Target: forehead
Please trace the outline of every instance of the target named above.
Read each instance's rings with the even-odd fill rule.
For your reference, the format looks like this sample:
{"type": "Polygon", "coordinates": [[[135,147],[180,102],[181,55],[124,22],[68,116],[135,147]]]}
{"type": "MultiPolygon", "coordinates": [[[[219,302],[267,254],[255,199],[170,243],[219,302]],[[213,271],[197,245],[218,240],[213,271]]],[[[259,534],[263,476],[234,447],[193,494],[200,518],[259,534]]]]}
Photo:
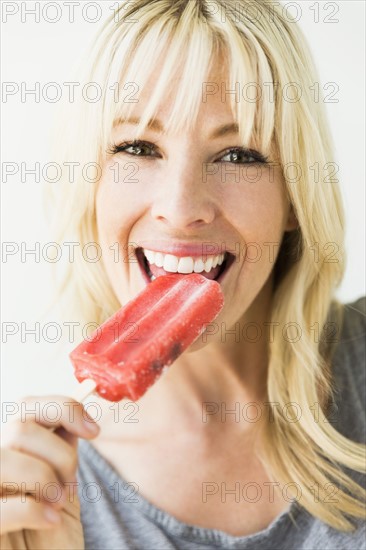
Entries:
{"type": "MultiPolygon", "coordinates": [[[[189,76],[199,94],[194,126],[216,127],[225,123],[236,123],[236,117],[231,105],[230,96],[231,85],[229,72],[223,61],[222,54],[212,59],[212,65],[205,78],[196,77],[193,70],[189,76]]],[[[157,131],[164,131],[162,124],[170,118],[182,87],[187,85],[187,71],[184,75],[184,67],[182,63],[181,67],[176,67],[169,80],[169,86],[164,89],[164,93],[160,95],[150,119],[150,127],[157,131]]],[[[128,119],[137,127],[138,122],[142,119],[145,109],[149,104],[154,93],[157,89],[161,72],[163,68],[163,61],[156,64],[156,69],[143,85],[136,82],[136,101],[129,107],[128,116],[118,116],[114,122],[114,126],[125,123],[128,119]]]]}
{"type": "Polygon", "coordinates": [[[235,91],[238,86],[257,82],[260,77],[256,60],[252,50],[243,43],[241,50],[237,41],[225,43],[218,41],[205,31],[188,34],[186,41],[174,35],[168,39],[154,40],[151,28],[139,41],[129,55],[114,55],[113,70],[108,74],[111,83],[119,81],[121,90],[127,90],[116,103],[104,102],[102,127],[104,132],[104,141],[107,141],[111,131],[117,122],[129,119],[134,116],[140,118],[139,125],[134,129],[136,138],[140,137],[154,118],[162,119],[168,134],[191,133],[197,128],[197,124],[217,127],[223,123],[238,122],[241,143],[246,144],[253,141],[263,140],[264,148],[270,143],[273,126],[274,105],[267,102],[263,110],[263,104],[238,99],[235,91]]]}

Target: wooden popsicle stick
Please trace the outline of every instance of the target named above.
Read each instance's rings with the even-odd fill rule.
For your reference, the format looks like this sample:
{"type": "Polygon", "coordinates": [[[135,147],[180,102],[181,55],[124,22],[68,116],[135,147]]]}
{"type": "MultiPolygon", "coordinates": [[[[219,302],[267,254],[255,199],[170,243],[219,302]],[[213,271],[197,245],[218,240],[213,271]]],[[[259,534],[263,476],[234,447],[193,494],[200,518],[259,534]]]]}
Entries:
{"type": "MultiPolygon", "coordinates": [[[[75,400],[79,402],[83,402],[86,398],[94,392],[96,387],[96,383],[94,380],[90,379],[84,379],[79,385],[76,391],[73,396],[75,400]]],[[[50,428],[51,432],[55,431],[58,427],[54,427],[50,428]]]]}
{"type": "Polygon", "coordinates": [[[80,383],[74,395],[74,399],[79,402],[83,401],[90,395],[95,391],[96,385],[97,385],[95,381],[91,379],[85,379],[80,383]]]}

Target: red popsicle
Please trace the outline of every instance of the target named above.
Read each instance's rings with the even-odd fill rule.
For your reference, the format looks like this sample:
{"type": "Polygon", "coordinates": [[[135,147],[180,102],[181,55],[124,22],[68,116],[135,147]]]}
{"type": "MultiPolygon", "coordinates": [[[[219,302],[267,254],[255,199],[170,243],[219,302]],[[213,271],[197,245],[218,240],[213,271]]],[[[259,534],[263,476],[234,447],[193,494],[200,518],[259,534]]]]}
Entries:
{"type": "Polygon", "coordinates": [[[172,364],[202,333],[207,324],[213,321],[222,309],[224,301],[219,283],[194,273],[188,275],[168,275],[158,277],[146,286],[139,295],[129,302],[101,326],[88,340],[84,340],[70,355],[75,371],[75,375],[79,382],[89,378],[95,381],[97,394],[110,401],[119,401],[124,398],[138,400],[159,377],[167,366],[172,364]]]}

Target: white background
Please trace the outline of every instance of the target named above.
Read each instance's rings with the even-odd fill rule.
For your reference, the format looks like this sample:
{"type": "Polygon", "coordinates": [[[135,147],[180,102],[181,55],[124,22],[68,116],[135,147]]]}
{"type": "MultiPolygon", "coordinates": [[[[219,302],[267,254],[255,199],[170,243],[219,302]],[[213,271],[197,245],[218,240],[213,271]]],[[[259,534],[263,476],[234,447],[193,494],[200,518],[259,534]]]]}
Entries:
{"type": "MultiPolygon", "coordinates": [[[[342,301],[351,301],[365,294],[364,159],[364,65],[364,31],[365,5],[364,0],[338,2],[310,2],[304,1],[287,3],[290,13],[301,9],[300,23],[311,46],[321,76],[321,85],[331,82],[339,84],[338,103],[328,103],[327,108],[336,147],[336,159],[340,167],[340,177],[347,215],[347,246],[348,266],[346,276],[338,294],[342,301]],[[314,22],[315,11],[318,4],[319,10],[319,22],[314,22]],[[337,22],[324,22],[327,17],[337,22]]],[[[56,344],[35,341],[34,337],[28,335],[25,343],[21,342],[20,323],[25,322],[28,328],[39,321],[41,327],[50,320],[44,316],[45,307],[52,296],[52,287],[50,283],[50,264],[44,261],[37,264],[31,256],[23,264],[18,253],[2,264],[2,324],[11,322],[19,325],[19,333],[9,337],[2,354],[2,399],[6,401],[17,400],[22,396],[55,393],[73,394],[76,387],[66,350],[56,344]]],[[[115,2],[100,2],[103,15],[98,23],[89,22],[98,15],[91,2],[75,2],[75,22],[68,23],[69,12],[62,2],[58,2],[61,18],[57,23],[47,22],[41,13],[41,22],[35,22],[35,16],[24,12],[34,8],[34,2],[2,2],[2,81],[7,82],[26,83],[30,89],[38,80],[42,85],[51,81],[62,83],[70,80],[70,68],[100,27],[115,2]],[[19,11],[6,19],[4,9],[19,11]],[[82,9],[86,4],[90,4],[85,14],[89,21],[82,18],[82,9]]],[[[56,110],[55,105],[42,100],[37,104],[31,95],[23,104],[18,93],[2,104],[2,160],[6,162],[24,162],[31,167],[37,160],[42,164],[50,161],[48,146],[56,110]]],[[[2,240],[6,242],[27,243],[28,247],[37,242],[44,244],[49,240],[41,204],[41,186],[30,177],[23,184],[18,174],[2,184],[2,240]]],[[[49,19],[55,18],[56,12],[52,5],[44,15],[49,19]]],[[[53,3],[41,2],[40,7],[53,3]]]]}

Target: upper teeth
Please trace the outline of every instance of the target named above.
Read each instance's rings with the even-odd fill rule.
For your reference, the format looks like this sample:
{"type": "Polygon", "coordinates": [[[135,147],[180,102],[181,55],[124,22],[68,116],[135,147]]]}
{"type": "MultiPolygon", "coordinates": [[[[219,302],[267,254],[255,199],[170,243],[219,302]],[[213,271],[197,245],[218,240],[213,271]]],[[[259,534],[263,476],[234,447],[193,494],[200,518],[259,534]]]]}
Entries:
{"type": "Polygon", "coordinates": [[[194,272],[197,273],[208,272],[213,268],[223,263],[225,257],[225,253],[213,256],[214,255],[207,255],[204,257],[178,257],[171,254],[166,254],[145,249],[144,248],[144,253],[150,264],[154,264],[158,267],[163,267],[164,270],[170,272],[176,272],[186,274],[194,272]]]}

